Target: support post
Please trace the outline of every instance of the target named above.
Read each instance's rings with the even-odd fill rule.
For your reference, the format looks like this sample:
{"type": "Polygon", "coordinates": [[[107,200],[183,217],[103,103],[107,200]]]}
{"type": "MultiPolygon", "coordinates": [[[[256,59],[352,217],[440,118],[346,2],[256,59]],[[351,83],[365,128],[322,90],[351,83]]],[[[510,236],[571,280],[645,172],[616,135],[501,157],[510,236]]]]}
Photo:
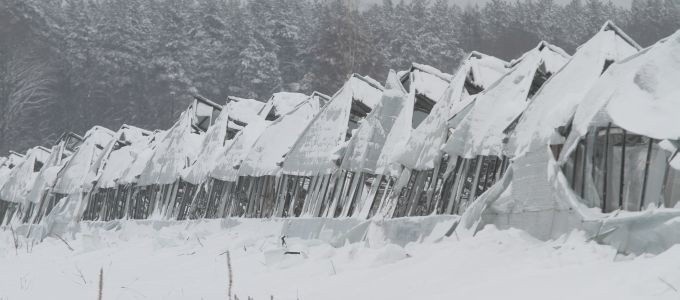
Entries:
{"type": "Polygon", "coordinates": [[[625,165],[626,147],[627,131],[623,128],[622,151],[621,161],[620,168],[620,178],[619,183],[620,181],[619,192],[619,209],[624,209],[624,185],[625,165]]]}
{"type": "Polygon", "coordinates": [[[607,198],[608,178],[608,169],[609,163],[608,165],[609,143],[609,136],[611,128],[611,121],[607,126],[605,134],[605,146],[603,174],[603,196],[602,211],[607,213],[607,198]]]}

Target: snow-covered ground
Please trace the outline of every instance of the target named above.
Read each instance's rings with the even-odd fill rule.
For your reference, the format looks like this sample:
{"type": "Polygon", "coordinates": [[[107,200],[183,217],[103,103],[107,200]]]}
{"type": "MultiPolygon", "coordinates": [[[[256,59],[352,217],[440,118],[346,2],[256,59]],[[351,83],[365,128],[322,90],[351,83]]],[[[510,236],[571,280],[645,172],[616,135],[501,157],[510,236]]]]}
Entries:
{"type": "Polygon", "coordinates": [[[680,299],[680,245],[656,256],[619,256],[613,248],[588,242],[583,234],[576,232],[557,240],[542,243],[517,230],[501,231],[488,227],[473,238],[462,239],[455,235],[442,239],[428,239],[402,247],[373,238],[370,242],[347,243],[338,248],[320,239],[287,238],[288,251],[301,251],[303,255],[283,255],[280,236],[285,221],[250,220],[215,220],[195,222],[143,222],[83,223],[75,234],[47,238],[41,243],[32,245],[19,235],[19,249],[15,249],[12,231],[0,228],[0,299],[97,299],[99,272],[103,270],[103,299],[227,299],[229,280],[226,250],[230,253],[233,277],[232,293],[244,299],[397,299],[485,299],[680,299]]]}

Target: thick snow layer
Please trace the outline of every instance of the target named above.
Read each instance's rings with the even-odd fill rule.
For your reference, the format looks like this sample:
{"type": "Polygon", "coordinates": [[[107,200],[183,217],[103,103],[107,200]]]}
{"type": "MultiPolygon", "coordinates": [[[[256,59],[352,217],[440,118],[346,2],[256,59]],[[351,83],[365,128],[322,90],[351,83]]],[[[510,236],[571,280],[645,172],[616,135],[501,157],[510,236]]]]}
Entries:
{"type": "Polygon", "coordinates": [[[603,28],[588,41],[578,48],[576,52],[564,68],[550,78],[528,106],[515,128],[510,140],[509,149],[516,149],[509,154],[516,156],[521,155],[533,147],[542,147],[548,144],[551,137],[560,126],[565,126],[571,119],[577,107],[581,102],[588,91],[597,81],[603,71],[607,61],[618,61],[631,55],[638,51],[637,44],[628,44],[626,36],[608,22],[603,28]]]}
{"type": "Polygon", "coordinates": [[[229,181],[233,182],[237,181],[240,165],[257,140],[271,122],[264,120],[265,116],[258,116],[257,118],[253,118],[247,126],[235,136],[231,145],[227,148],[217,157],[217,161],[213,162],[213,167],[209,174],[212,177],[224,181],[229,181]]]}
{"type": "Polygon", "coordinates": [[[134,127],[126,125],[117,132],[118,138],[108,146],[112,147],[117,143],[122,143],[126,145],[116,149],[112,149],[105,159],[103,167],[98,177],[97,183],[97,187],[102,188],[112,188],[116,187],[123,176],[128,167],[132,164],[138,153],[144,150],[148,146],[149,142],[153,137],[150,132],[134,127]]]}
{"type": "MultiPolygon", "coordinates": [[[[466,81],[470,80],[475,69],[484,69],[484,79],[488,80],[497,69],[499,60],[477,53],[472,53],[459,68],[442,97],[435,105],[431,112],[413,132],[403,147],[395,149],[398,162],[408,168],[420,170],[433,168],[435,163],[439,160],[441,154],[440,149],[447,139],[448,132],[447,123],[449,119],[465,109],[473,98],[468,93],[465,87],[466,81]]],[[[483,88],[488,86],[483,81],[472,82],[483,88]]],[[[495,73],[496,78],[500,77],[502,72],[495,73]]]]}
{"type": "Polygon", "coordinates": [[[169,184],[173,183],[180,178],[181,172],[193,162],[200,150],[200,146],[205,135],[201,133],[196,133],[192,127],[192,109],[187,109],[180,117],[180,118],[168,132],[156,147],[151,157],[144,168],[139,178],[138,185],[143,186],[157,184],[169,184]]]}
{"type": "Polygon", "coordinates": [[[283,172],[289,174],[307,175],[326,174],[332,173],[337,167],[334,161],[339,147],[344,143],[349,124],[350,115],[353,101],[362,103],[372,110],[380,100],[383,88],[372,79],[355,75],[350,78],[321,111],[310,123],[287,155],[283,165],[283,172]]]}
{"type": "MultiPolygon", "coordinates": [[[[660,255],[635,257],[618,255],[615,249],[592,242],[581,232],[572,232],[556,240],[541,242],[517,230],[500,231],[488,226],[473,238],[452,237],[441,239],[428,239],[403,246],[388,242],[378,243],[369,242],[349,243],[335,247],[321,237],[299,238],[292,235],[286,239],[288,247],[282,249],[280,238],[285,222],[252,220],[213,220],[200,222],[150,222],[84,223],[74,235],[62,234],[63,241],[55,237],[48,237],[41,243],[33,245],[20,234],[18,241],[20,247],[15,250],[12,233],[8,230],[0,231],[0,297],[11,299],[97,299],[100,273],[103,299],[227,299],[231,272],[231,293],[241,299],[395,299],[632,299],[678,299],[680,247],[675,247],[660,255]],[[231,271],[227,265],[226,250],[230,255],[231,271]],[[285,250],[302,253],[284,255],[285,250]]],[[[377,233],[373,240],[382,240],[377,233]]]]}
{"type": "Polygon", "coordinates": [[[401,167],[398,162],[398,154],[405,146],[409,139],[413,130],[411,126],[414,112],[413,107],[415,104],[415,91],[411,90],[407,96],[404,107],[397,116],[391,129],[387,135],[376,165],[375,174],[384,174],[394,176],[398,176],[401,167]]]}
{"type": "Polygon", "coordinates": [[[117,181],[118,184],[132,184],[137,182],[142,172],[153,155],[155,149],[164,138],[168,131],[156,131],[149,137],[149,141],[145,144],[139,146],[139,149],[129,149],[132,160],[130,164],[124,165],[125,169],[120,177],[117,181]]]}
{"type": "Polygon", "coordinates": [[[114,138],[115,132],[99,126],[95,126],[86,133],[83,142],[77,150],[59,172],[55,183],[52,192],[60,194],[66,194],[79,193],[91,186],[96,175],[92,173],[92,165],[99,161],[104,149],[111,141],[114,138]]]}
{"type": "Polygon", "coordinates": [[[24,156],[21,156],[15,153],[10,153],[10,155],[3,160],[2,164],[0,164],[0,187],[2,187],[9,178],[12,169],[22,162],[24,160],[24,156]]]}
{"type": "Polygon", "coordinates": [[[680,111],[680,86],[677,79],[680,78],[680,30],[674,34],[632,57],[612,65],[585,97],[584,104],[577,109],[574,119],[574,128],[572,140],[585,134],[589,126],[603,118],[595,118],[603,115],[615,124],[631,132],[659,139],[680,139],[680,126],[677,126],[677,116],[680,111]]]}
{"type": "Polygon", "coordinates": [[[300,136],[309,123],[318,113],[321,109],[321,102],[318,93],[308,97],[308,98],[286,114],[282,116],[267,127],[254,144],[241,164],[239,171],[239,176],[254,176],[277,175],[281,168],[284,159],[290,149],[300,136]]]}
{"type": "Polygon", "coordinates": [[[473,51],[468,57],[467,61],[469,62],[469,79],[475,84],[481,87],[488,87],[498,80],[500,76],[501,76],[507,72],[507,67],[506,69],[507,62],[492,56],[473,51]]]}
{"type": "Polygon", "coordinates": [[[453,77],[451,74],[446,74],[435,68],[427,65],[418,64],[414,63],[411,71],[412,79],[410,88],[415,89],[416,94],[425,96],[431,100],[438,101],[445,91],[453,77]]]}
{"type": "Polygon", "coordinates": [[[642,212],[622,212],[618,211],[605,215],[597,208],[588,208],[572,189],[554,158],[550,149],[546,146],[542,151],[532,151],[514,161],[501,180],[479,197],[466,210],[461,219],[461,224],[456,231],[462,235],[469,235],[487,224],[491,224],[501,229],[512,228],[524,230],[540,240],[554,239],[576,229],[586,232],[589,238],[613,246],[620,253],[660,253],[680,243],[680,235],[676,234],[680,229],[680,209],[657,209],[652,207],[642,212]]]}
{"type": "Polygon", "coordinates": [[[472,158],[478,155],[501,155],[504,147],[503,140],[506,136],[504,131],[524,110],[530,101],[529,92],[537,70],[544,67],[545,72],[555,73],[567,62],[568,58],[561,49],[541,41],[537,47],[526,53],[519,59],[512,62],[513,68],[505,75],[475,99],[474,105],[470,111],[459,124],[444,149],[449,154],[472,158]]]}
{"type": "Polygon", "coordinates": [[[234,120],[241,123],[249,123],[251,119],[255,118],[265,105],[264,102],[253,99],[249,99],[230,96],[228,99],[227,106],[229,106],[231,112],[230,117],[229,115],[230,120],[234,120]]]}
{"type": "MultiPolygon", "coordinates": [[[[347,146],[341,165],[343,169],[356,172],[361,172],[376,173],[376,169],[383,169],[390,163],[388,154],[379,164],[379,159],[384,148],[388,136],[396,125],[398,130],[409,132],[410,127],[406,128],[399,128],[410,124],[410,120],[404,120],[403,116],[412,115],[413,107],[413,99],[408,97],[407,93],[403,88],[395,72],[390,70],[380,102],[376,106],[366,118],[362,120],[360,125],[353,135],[347,146]],[[404,123],[397,125],[398,121],[404,123]]],[[[388,153],[393,149],[386,149],[388,153]]],[[[404,135],[398,133],[395,135],[404,135]]]]}
{"type": "Polygon", "coordinates": [[[28,195],[40,170],[41,169],[36,170],[36,163],[40,163],[44,164],[50,156],[50,150],[40,147],[35,147],[28,150],[26,154],[25,159],[10,171],[7,181],[0,188],[0,200],[18,203],[26,203],[28,195]]]}
{"type": "Polygon", "coordinates": [[[54,185],[58,173],[64,164],[68,161],[69,157],[63,158],[64,154],[64,142],[61,142],[51,149],[51,154],[41,169],[31,187],[29,187],[29,192],[26,198],[27,202],[39,203],[42,199],[45,192],[54,185]]]}
{"type": "MultiPolygon", "coordinates": [[[[193,184],[199,184],[204,182],[208,179],[208,175],[212,169],[215,163],[224,152],[232,143],[233,139],[227,141],[227,130],[233,106],[238,106],[240,102],[232,101],[225,105],[212,126],[210,126],[203,140],[200,151],[195,161],[185,172],[182,179],[193,184]]],[[[248,121],[253,121],[250,117],[248,121]]]]}
{"type": "Polygon", "coordinates": [[[277,92],[279,93],[274,93],[270,99],[263,107],[260,111],[259,115],[267,116],[268,114],[272,113],[272,109],[274,115],[279,116],[284,115],[291,111],[301,103],[306,100],[310,97],[302,93],[282,92],[277,92]]]}

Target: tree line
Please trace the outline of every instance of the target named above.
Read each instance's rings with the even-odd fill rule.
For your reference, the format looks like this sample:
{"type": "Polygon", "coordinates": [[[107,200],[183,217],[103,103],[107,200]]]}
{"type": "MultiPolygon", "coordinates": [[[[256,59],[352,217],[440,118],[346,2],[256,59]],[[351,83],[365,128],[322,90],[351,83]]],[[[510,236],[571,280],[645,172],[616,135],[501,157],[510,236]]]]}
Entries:
{"type": "Polygon", "coordinates": [[[124,123],[151,129],[168,127],[185,107],[194,92],[220,102],[229,95],[265,100],[276,91],[323,92],[332,95],[351,73],[360,73],[383,81],[389,69],[406,70],[412,62],[429,64],[451,74],[466,52],[476,50],[505,59],[515,58],[542,40],[556,44],[571,53],[600,28],[606,20],[613,20],[643,46],[648,46],[680,28],[680,6],[677,0],[634,0],[631,7],[626,8],[598,0],[575,0],[562,6],[551,0],[491,1],[484,5],[456,6],[445,0],[396,2],[385,0],[381,4],[361,9],[351,0],[153,0],[0,0],[0,154],[10,150],[22,151],[31,146],[51,143],[62,131],[71,130],[81,133],[96,124],[115,129],[124,123]]]}

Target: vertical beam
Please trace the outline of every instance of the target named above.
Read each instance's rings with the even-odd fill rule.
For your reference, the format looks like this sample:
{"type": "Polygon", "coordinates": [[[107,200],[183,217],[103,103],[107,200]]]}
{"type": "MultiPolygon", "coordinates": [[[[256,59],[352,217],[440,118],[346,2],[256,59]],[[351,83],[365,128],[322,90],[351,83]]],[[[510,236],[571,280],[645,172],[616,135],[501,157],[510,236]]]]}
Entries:
{"type": "Polygon", "coordinates": [[[457,185],[455,191],[454,198],[454,208],[451,214],[459,214],[462,201],[462,195],[464,190],[464,186],[468,176],[467,175],[469,170],[471,159],[464,159],[457,185]]]}
{"type": "Polygon", "coordinates": [[[367,193],[365,193],[366,181],[366,173],[362,172],[360,176],[358,186],[353,200],[348,213],[348,217],[350,217],[356,213],[361,207],[360,205],[363,205],[363,202],[367,196],[367,193]]]}
{"type": "Polygon", "coordinates": [[[318,217],[318,212],[322,202],[328,189],[329,182],[332,175],[328,174],[326,175],[316,175],[321,177],[319,181],[318,187],[313,198],[312,198],[306,215],[310,217],[318,217]]]}
{"type": "Polygon", "coordinates": [[[645,199],[648,181],[649,170],[651,157],[652,148],[654,140],[654,139],[650,138],[649,139],[646,156],[642,187],[639,210],[641,210],[640,211],[644,209],[645,199]]]}
{"type": "Polygon", "coordinates": [[[393,182],[392,188],[389,192],[385,191],[378,212],[375,214],[381,216],[384,218],[390,218],[394,217],[397,209],[398,203],[402,193],[402,190],[407,187],[409,182],[411,178],[412,173],[410,169],[404,167],[401,173],[394,183],[393,182]]]}
{"type": "Polygon", "coordinates": [[[587,172],[586,171],[588,164],[587,162],[589,157],[591,157],[592,156],[588,154],[590,148],[589,146],[590,142],[589,137],[590,132],[586,132],[585,136],[584,137],[584,144],[583,155],[581,171],[582,171],[581,182],[581,192],[580,194],[581,198],[585,198],[585,185],[587,172]]]}
{"type": "Polygon", "coordinates": [[[308,192],[305,196],[305,200],[304,198],[303,203],[301,214],[301,216],[307,216],[310,210],[310,206],[314,205],[314,199],[316,195],[318,192],[318,186],[321,178],[320,178],[318,174],[316,175],[311,176],[311,179],[309,187],[308,192]]]}
{"type": "Polygon", "coordinates": [[[334,187],[332,201],[326,209],[325,216],[330,218],[334,217],[335,211],[339,200],[342,196],[342,193],[346,184],[347,171],[342,170],[340,171],[339,182],[334,187]]]}
{"type": "Polygon", "coordinates": [[[437,163],[435,165],[432,175],[432,177],[428,185],[426,196],[426,211],[425,215],[427,215],[431,213],[433,209],[431,203],[432,205],[432,199],[439,180],[439,174],[441,163],[441,158],[437,159],[437,163]]]}
{"type": "Polygon", "coordinates": [[[626,146],[627,132],[625,129],[621,129],[623,130],[622,148],[622,152],[620,168],[620,180],[619,193],[619,209],[624,209],[624,181],[625,166],[626,146]]]}
{"type": "Polygon", "coordinates": [[[611,128],[611,121],[607,126],[605,134],[605,145],[603,174],[603,198],[602,209],[603,213],[607,211],[607,198],[608,178],[608,167],[609,145],[610,141],[609,140],[609,136],[611,128]]]}
{"type": "Polygon", "coordinates": [[[329,200],[332,201],[336,185],[337,185],[339,174],[340,176],[340,171],[335,171],[331,174],[327,175],[329,177],[323,194],[319,201],[314,213],[314,217],[321,217],[325,216],[327,208],[330,203],[329,200]]]}
{"type": "Polygon", "coordinates": [[[494,184],[496,182],[491,178],[494,178],[495,173],[494,173],[496,168],[495,167],[497,164],[498,158],[494,156],[488,158],[493,162],[491,162],[487,163],[487,168],[485,172],[484,182],[483,185],[482,189],[482,193],[486,191],[489,187],[489,186],[494,184]],[[493,165],[490,164],[493,163],[493,165]]]}
{"type": "Polygon", "coordinates": [[[237,182],[233,182],[229,181],[225,182],[226,187],[221,200],[222,205],[222,209],[219,213],[222,218],[231,217],[233,206],[232,202],[237,192],[237,187],[238,179],[237,182]]]}
{"type": "Polygon", "coordinates": [[[352,183],[346,201],[344,201],[344,205],[340,217],[349,217],[350,211],[352,206],[355,202],[355,198],[356,198],[359,191],[363,185],[362,181],[364,176],[363,172],[355,172],[352,179],[352,183]]]}
{"type": "MultiPolygon", "coordinates": [[[[678,153],[680,150],[676,150],[669,158],[666,164],[664,174],[662,191],[664,195],[663,199],[663,203],[664,207],[668,207],[668,208],[672,207],[672,202],[671,204],[672,199],[668,189],[669,189],[669,178],[671,170],[670,162],[671,162],[678,153]]],[[[675,172],[671,178],[671,180],[673,180],[675,176],[675,172]]],[[[672,190],[672,186],[670,189],[672,190]]]]}
{"type": "Polygon", "coordinates": [[[456,164],[452,173],[452,178],[450,179],[450,183],[446,188],[446,192],[441,197],[447,196],[446,208],[443,208],[443,214],[452,214],[452,211],[455,198],[458,179],[460,175],[461,163],[463,163],[463,159],[458,155],[456,158],[456,164]]]}
{"type": "Polygon", "coordinates": [[[471,191],[466,203],[470,203],[476,199],[477,195],[478,186],[479,182],[479,178],[481,174],[481,170],[485,157],[480,155],[478,157],[475,171],[472,184],[471,191]]]}
{"type": "Polygon", "coordinates": [[[375,198],[381,184],[383,176],[382,174],[377,174],[372,183],[367,196],[362,202],[360,207],[356,210],[353,216],[361,219],[366,219],[368,216],[371,208],[375,200],[375,198]]]}
{"type": "Polygon", "coordinates": [[[396,201],[396,206],[395,211],[396,217],[408,216],[410,211],[413,209],[414,204],[411,200],[413,194],[415,189],[417,179],[420,172],[417,170],[412,170],[405,185],[399,190],[398,197],[396,201]],[[399,207],[400,199],[405,199],[401,202],[404,208],[402,213],[402,207],[399,207]],[[402,193],[404,194],[402,198],[402,193]]]}
{"type": "Polygon", "coordinates": [[[277,190],[277,194],[275,207],[273,215],[275,217],[282,217],[285,206],[286,200],[286,196],[288,189],[288,175],[283,174],[279,180],[279,187],[277,190]]]}
{"type": "Polygon", "coordinates": [[[422,171],[413,171],[416,173],[414,182],[408,199],[409,207],[408,212],[407,210],[406,216],[412,216],[416,214],[420,197],[423,187],[425,179],[427,174],[422,171]]]}
{"type": "MultiPolygon", "coordinates": [[[[293,190],[292,190],[290,202],[287,213],[287,217],[294,217],[294,209],[296,202],[297,195],[300,188],[299,185],[300,185],[299,181],[302,176],[295,176],[293,190]]],[[[304,184],[304,180],[303,178],[303,182],[304,184]]]]}

